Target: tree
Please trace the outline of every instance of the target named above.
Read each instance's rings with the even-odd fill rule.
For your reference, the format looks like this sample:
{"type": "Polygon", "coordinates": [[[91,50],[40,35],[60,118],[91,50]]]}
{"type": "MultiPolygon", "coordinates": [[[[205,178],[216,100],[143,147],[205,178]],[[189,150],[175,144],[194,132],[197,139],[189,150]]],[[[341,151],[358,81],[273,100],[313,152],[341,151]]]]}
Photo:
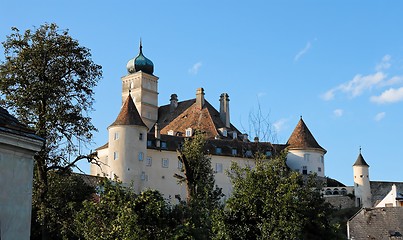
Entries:
{"type": "MultiPolygon", "coordinates": [[[[79,235],[73,228],[74,215],[83,207],[82,201],[92,199],[95,192],[95,188],[84,181],[83,177],[86,176],[75,174],[70,174],[69,172],[62,174],[51,172],[48,174],[49,186],[47,197],[47,201],[49,204],[48,208],[46,209],[48,218],[47,227],[49,239],[79,239],[79,235]]],[[[31,233],[31,239],[40,239],[41,235],[41,227],[38,221],[38,204],[36,204],[37,198],[34,197],[33,201],[31,233]]],[[[37,181],[34,182],[34,196],[39,196],[35,192],[39,189],[36,187],[37,181]]]]}
{"type": "Polygon", "coordinates": [[[185,182],[187,193],[185,215],[183,221],[189,234],[197,239],[206,239],[211,238],[211,220],[215,210],[220,206],[220,199],[223,195],[220,188],[215,186],[214,172],[211,166],[211,159],[205,153],[205,145],[206,141],[204,135],[197,131],[195,135],[192,139],[186,139],[182,149],[177,151],[179,160],[182,164],[182,169],[183,175],[176,174],[174,175],[180,182],[185,182]]]}
{"type": "Polygon", "coordinates": [[[84,202],[84,206],[75,217],[74,225],[76,230],[82,237],[82,239],[102,239],[106,240],[111,239],[169,239],[172,235],[172,229],[175,229],[175,223],[170,216],[171,210],[159,192],[155,190],[146,190],[138,195],[134,194],[134,190],[123,186],[121,182],[115,182],[105,179],[101,184],[98,190],[98,200],[94,201],[88,200],[84,202]]]}
{"type": "Polygon", "coordinates": [[[269,160],[265,160],[263,156],[259,155],[256,158],[256,168],[242,167],[234,163],[231,167],[229,175],[233,184],[233,193],[226,203],[225,208],[221,216],[216,219],[214,229],[218,239],[332,239],[334,235],[334,230],[328,218],[333,211],[329,204],[325,203],[316,187],[317,183],[311,179],[305,181],[299,173],[291,171],[286,164],[286,153],[282,153],[281,155],[269,160]]]}
{"type": "Polygon", "coordinates": [[[37,135],[45,139],[42,149],[35,157],[35,177],[38,184],[37,201],[42,228],[42,238],[47,239],[47,231],[46,227],[48,219],[46,208],[50,207],[47,198],[49,187],[48,171],[67,171],[80,160],[85,158],[92,163],[96,157],[92,154],[81,156],[79,146],[84,146],[91,141],[92,133],[95,129],[88,114],[92,109],[93,97],[93,89],[102,75],[101,66],[94,63],[91,58],[90,50],[82,46],[68,34],[68,30],[59,30],[57,24],[51,24],[45,24],[34,30],[26,30],[23,34],[16,28],[12,28],[12,34],[7,37],[3,44],[5,56],[5,61],[0,63],[0,90],[2,94],[1,103],[14,112],[20,121],[33,129],[37,135]]]}

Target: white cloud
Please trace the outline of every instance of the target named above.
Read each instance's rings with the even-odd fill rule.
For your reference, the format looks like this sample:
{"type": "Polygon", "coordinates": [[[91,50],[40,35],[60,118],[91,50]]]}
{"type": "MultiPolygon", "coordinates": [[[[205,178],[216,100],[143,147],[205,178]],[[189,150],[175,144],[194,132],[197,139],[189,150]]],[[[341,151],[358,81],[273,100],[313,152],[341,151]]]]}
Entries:
{"type": "Polygon", "coordinates": [[[289,121],[286,119],[281,119],[277,120],[277,121],[273,123],[273,127],[274,127],[276,132],[278,133],[286,128],[286,123],[289,121]]]}
{"type": "Polygon", "coordinates": [[[350,97],[356,97],[360,95],[366,90],[370,90],[372,87],[383,84],[386,77],[385,73],[379,72],[375,72],[377,73],[363,76],[359,74],[357,74],[351,81],[341,84],[336,87],[331,89],[322,95],[322,99],[327,100],[331,100],[333,99],[336,92],[341,92],[346,93],[350,95],[350,97]]]}
{"type": "Polygon", "coordinates": [[[377,96],[372,96],[370,100],[373,102],[380,104],[391,103],[400,102],[398,101],[403,101],[403,87],[401,87],[397,89],[393,88],[391,88],[383,92],[381,95],[377,96]]]}
{"type": "Polygon", "coordinates": [[[334,116],[339,117],[341,117],[343,115],[344,111],[341,109],[335,109],[333,112],[334,116]]]}
{"type": "Polygon", "coordinates": [[[386,113],[385,112],[381,112],[377,114],[376,115],[374,119],[376,121],[380,121],[385,117],[386,113]]]}
{"type": "Polygon", "coordinates": [[[197,74],[200,69],[202,65],[202,62],[198,62],[194,64],[188,71],[190,74],[195,75],[197,74]]]}
{"type": "Polygon", "coordinates": [[[302,50],[298,52],[294,58],[294,61],[298,61],[304,54],[306,54],[311,47],[311,42],[307,42],[306,46],[302,50]]]}
{"type": "Polygon", "coordinates": [[[387,69],[389,69],[391,66],[390,59],[391,61],[391,56],[389,55],[385,55],[382,59],[382,61],[378,64],[376,65],[375,70],[377,71],[381,71],[387,69]]]}

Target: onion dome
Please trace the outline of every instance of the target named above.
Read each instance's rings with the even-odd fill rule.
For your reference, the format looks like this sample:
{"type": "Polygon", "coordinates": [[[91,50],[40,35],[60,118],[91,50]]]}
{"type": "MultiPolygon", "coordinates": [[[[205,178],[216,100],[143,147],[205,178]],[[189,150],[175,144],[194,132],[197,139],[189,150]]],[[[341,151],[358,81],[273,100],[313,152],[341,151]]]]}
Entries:
{"type": "Polygon", "coordinates": [[[153,62],[144,56],[142,50],[142,44],[140,40],[140,50],[138,55],[134,58],[128,61],[127,66],[128,73],[133,73],[141,71],[149,74],[153,74],[154,68],[153,62]]]}

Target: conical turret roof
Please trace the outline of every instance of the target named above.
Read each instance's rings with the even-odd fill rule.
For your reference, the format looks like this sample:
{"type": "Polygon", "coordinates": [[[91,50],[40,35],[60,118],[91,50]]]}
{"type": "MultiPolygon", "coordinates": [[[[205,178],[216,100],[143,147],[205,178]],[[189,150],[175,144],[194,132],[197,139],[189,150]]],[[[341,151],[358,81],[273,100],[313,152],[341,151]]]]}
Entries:
{"type": "Polygon", "coordinates": [[[364,159],[361,153],[361,151],[358,156],[356,161],[353,166],[365,166],[369,167],[369,166],[364,159]]]}
{"type": "Polygon", "coordinates": [[[130,94],[129,94],[124,103],[118,116],[114,122],[111,126],[122,125],[134,125],[147,127],[142,120],[140,115],[136,107],[130,94]]]}
{"type": "Polygon", "coordinates": [[[287,142],[288,147],[291,149],[318,149],[324,151],[326,154],[326,150],[319,145],[306,125],[301,117],[298,123],[290,137],[288,141],[287,142]]]}

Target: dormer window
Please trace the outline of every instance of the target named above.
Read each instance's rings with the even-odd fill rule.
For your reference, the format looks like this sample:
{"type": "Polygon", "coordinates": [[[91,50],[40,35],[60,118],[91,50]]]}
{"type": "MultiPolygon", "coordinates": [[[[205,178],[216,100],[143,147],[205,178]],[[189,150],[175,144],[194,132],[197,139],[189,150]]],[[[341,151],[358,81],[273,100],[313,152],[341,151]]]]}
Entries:
{"type": "Polygon", "coordinates": [[[227,130],[223,130],[223,132],[222,133],[224,137],[227,137],[227,130]]]}
{"type": "Polygon", "coordinates": [[[237,149],[236,148],[232,148],[232,155],[237,155],[237,149]]]}
{"type": "Polygon", "coordinates": [[[173,130],[169,130],[167,133],[168,135],[173,136],[174,136],[174,131],[173,130]]]}
{"type": "Polygon", "coordinates": [[[165,141],[161,141],[161,148],[163,149],[167,149],[167,142],[165,141]]]}
{"type": "Polygon", "coordinates": [[[237,139],[237,132],[234,131],[233,134],[233,139],[237,139]]]}
{"type": "Polygon", "coordinates": [[[216,149],[216,154],[222,154],[222,148],[218,147],[216,149]]]}
{"type": "Polygon", "coordinates": [[[191,137],[193,134],[193,132],[192,128],[187,128],[185,134],[186,137],[191,137]]]}

